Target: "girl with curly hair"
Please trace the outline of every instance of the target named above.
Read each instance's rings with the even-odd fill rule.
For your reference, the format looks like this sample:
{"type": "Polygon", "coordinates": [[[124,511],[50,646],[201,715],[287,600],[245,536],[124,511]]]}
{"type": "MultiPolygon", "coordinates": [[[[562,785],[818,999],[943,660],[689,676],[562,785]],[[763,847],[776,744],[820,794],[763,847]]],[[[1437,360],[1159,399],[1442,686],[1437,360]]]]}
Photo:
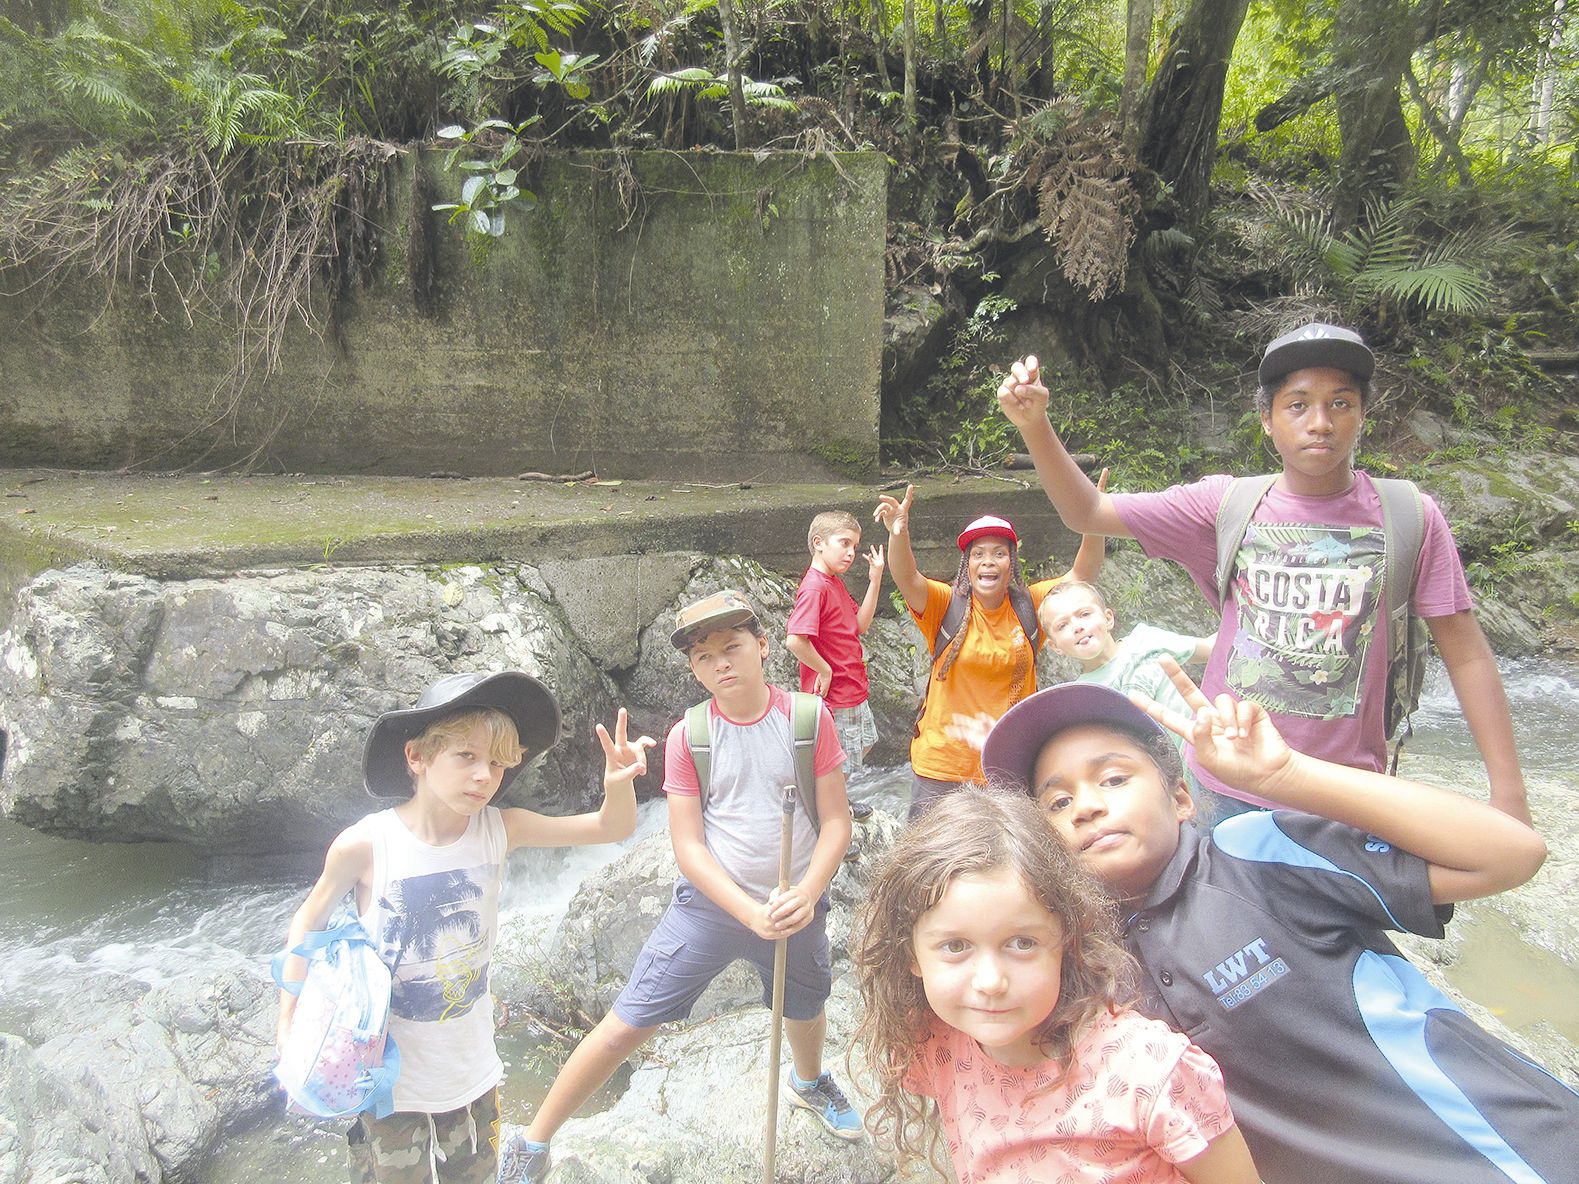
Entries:
{"type": "Polygon", "coordinates": [[[916,818],[938,799],[964,784],[984,782],[979,750],[984,731],[1017,702],[1036,690],[1036,658],[1042,639],[1035,612],[1047,592],[1067,578],[1095,582],[1103,564],[1104,540],[1096,535],[1084,539],[1069,573],[1026,585],[1020,574],[1019,536],[1007,520],[990,514],[972,521],[959,535],[960,567],[950,584],[920,574],[908,534],[914,487],[910,485],[901,499],[882,494],[873,516],[889,530],[888,567],[932,655],[931,668],[910,751],[913,779],[910,818],[916,818]]]}
{"type": "Polygon", "coordinates": [[[867,1124],[908,1163],[925,1150],[936,1160],[938,1130],[923,1134],[929,1121],[939,1119],[960,1184],[1082,1182],[1255,1184],[1259,1177],[1232,1115],[1216,1063],[1177,1032],[1132,1010],[1135,965],[1121,947],[1109,898],[1054,834],[1037,805],[1024,795],[969,786],[943,799],[901,835],[877,875],[859,922],[855,954],[865,1013],[857,1038],[876,1081],[878,1098],[867,1124]]]}

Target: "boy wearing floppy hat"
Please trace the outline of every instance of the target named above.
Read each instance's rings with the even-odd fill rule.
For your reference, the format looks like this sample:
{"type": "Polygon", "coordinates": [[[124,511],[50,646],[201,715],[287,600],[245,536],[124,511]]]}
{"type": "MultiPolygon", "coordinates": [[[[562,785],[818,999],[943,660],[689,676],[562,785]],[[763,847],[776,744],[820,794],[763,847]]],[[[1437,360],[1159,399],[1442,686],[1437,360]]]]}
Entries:
{"type": "MultiPolygon", "coordinates": [[[[1227,690],[1265,706],[1292,747],[1371,771],[1383,769],[1386,750],[1389,652],[1385,576],[1390,540],[1379,486],[1352,464],[1371,394],[1374,356],[1356,332],[1338,326],[1312,322],[1270,342],[1258,368],[1257,412],[1284,465],[1253,507],[1232,563],[1232,579],[1217,571],[1219,518],[1234,486],[1223,474],[1153,493],[1110,495],[1095,488],[1067,452],[1047,419],[1048,394],[1034,356],[1015,362],[999,389],[1000,406],[1020,430],[1050,500],[1071,529],[1136,539],[1147,555],[1179,561],[1222,616],[1202,683],[1209,696],[1227,690]]],[[[1480,630],[1451,530],[1432,498],[1412,490],[1409,509],[1418,517],[1420,548],[1407,608],[1427,623],[1487,769],[1492,806],[1526,822],[1530,819],[1507,701],[1493,653],[1480,630]]],[[[1202,786],[1227,793],[1192,759],[1202,786]]]]}
{"type": "MultiPolygon", "coordinates": [[[[286,948],[294,949],[309,931],[322,929],[339,903],[352,892],[359,920],[394,972],[389,1033],[401,1055],[392,1114],[379,1120],[361,1113],[348,1134],[354,1184],[492,1184],[498,1171],[498,1084],[504,1070],[495,1049],[489,967],[506,853],[519,846],[565,846],[618,841],[632,834],[637,819],[633,781],[645,771],[650,738],[629,739],[622,708],[612,737],[600,723],[596,730],[605,754],[604,803],[597,812],[559,818],[491,804],[515,780],[525,761],[546,751],[559,737],[560,711],[548,688],[527,673],[452,674],[427,687],[413,708],[386,712],[377,719],[364,744],[363,775],[369,795],[399,803],[361,819],[330,843],[322,874],[292,918],[286,948]]],[[[296,998],[281,992],[277,1043],[285,1046],[296,998]]],[[[286,977],[300,976],[299,957],[287,962],[286,977]]]]}
{"type": "Polygon", "coordinates": [[[768,639],[749,601],[739,592],[726,589],[680,608],[671,640],[708,694],[708,773],[704,790],[682,718],[669,732],[665,747],[665,790],[672,844],[680,873],[671,902],[644,946],[612,1008],[570,1055],[527,1130],[525,1150],[532,1158],[526,1181],[543,1181],[549,1167],[549,1142],[558,1129],[664,1023],[684,1020],[712,980],[737,959],[752,962],[762,979],[764,1005],[770,1002],[775,942],[786,940],[785,1029],[792,1055],[788,1100],[811,1111],[831,1134],[848,1142],[861,1138],[861,1119],[823,1064],[826,1000],[831,990],[831,963],[825,927],[826,889],[840,866],[852,832],[843,768],[844,755],[828,708],[819,701],[814,758],[816,821],[799,808],[794,812],[790,889],[778,891],[784,786],[797,782],[790,698],[765,678],[768,639]]]}
{"type": "Polygon", "coordinates": [[[1309,757],[1289,749],[1262,707],[1224,694],[1212,705],[1170,658],[1162,662],[1192,715],[1139,707],[1107,687],[1070,683],[1040,692],[1010,709],[988,736],[982,758],[993,780],[1030,790],[1057,833],[1118,900],[1125,944],[1142,966],[1142,1011],[1183,1031],[1220,1064],[1240,1129],[1267,1184],[1508,1184],[1550,1184],[1571,1179],[1579,1147],[1579,1095],[1476,1025],[1419,973],[1383,934],[1390,929],[1440,938],[1454,902],[1487,896],[1525,882],[1540,868],[1546,845],[1527,825],[1459,793],[1309,757]],[[1153,718],[1190,740],[1201,764],[1223,782],[1278,806],[1199,829],[1174,746],[1153,718]]]}
{"type": "Polygon", "coordinates": [[[915,487],[907,486],[902,500],[883,493],[873,517],[887,527],[889,568],[933,658],[911,745],[912,795],[909,816],[915,819],[938,797],[982,778],[979,752],[968,737],[1036,688],[1036,656],[1042,640],[1035,613],[1047,591],[1069,577],[1094,583],[1102,567],[1104,541],[1095,535],[1084,538],[1070,573],[1025,585],[1019,569],[1019,537],[1010,522],[992,514],[975,519],[956,537],[962,559],[952,584],[930,579],[919,573],[910,540],[909,524],[915,487]]]}

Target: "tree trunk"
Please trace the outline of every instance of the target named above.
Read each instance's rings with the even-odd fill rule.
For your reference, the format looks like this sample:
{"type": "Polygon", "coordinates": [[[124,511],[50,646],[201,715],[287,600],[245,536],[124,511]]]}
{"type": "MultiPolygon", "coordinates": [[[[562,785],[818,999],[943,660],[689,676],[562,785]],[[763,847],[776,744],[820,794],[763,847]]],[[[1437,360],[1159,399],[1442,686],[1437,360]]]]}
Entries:
{"type": "Polygon", "coordinates": [[[990,44],[993,31],[992,20],[992,0],[964,0],[969,18],[969,30],[966,41],[967,47],[966,64],[974,68],[982,99],[986,99],[991,89],[992,78],[990,44]]]}
{"type": "Polygon", "coordinates": [[[917,125],[916,70],[917,38],[915,0],[903,0],[902,25],[904,71],[903,88],[903,110],[908,129],[913,132],[917,125]]]}
{"type": "Polygon", "coordinates": [[[1367,197],[1396,190],[1413,176],[1417,157],[1401,107],[1400,86],[1416,42],[1407,0],[1346,0],[1338,5],[1333,27],[1333,61],[1342,81],[1334,93],[1342,145],[1333,205],[1334,225],[1339,231],[1354,224],[1367,197]]]}
{"type": "Polygon", "coordinates": [[[1419,108],[1424,124],[1437,140],[1442,150],[1439,160],[1446,159],[1453,163],[1461,185],[1468,186],[1473,182],[1468,160],[1464,155],[1456,134],[1437,111],[1429,96],[1421,85],[1411,69],[1406,68],[1405,77],[1411,96],[1419,108]]]}
{"type": "Polygon", "coordinates": [[[1545,23],[1549,34],[1540,54],[1534,84],[1534,117],[1532,123],[1532,139],[1539,146],[1549,145],[1552,140],[1552,121],[1559,57],[1563,40],[1566,0],[1553,0],[1551,19],[1545,23]]]}
{"type": "Polygon", "coordinates": [[[1209,182],[1215,155],[1228,63],[1247,10],[1248,0],[1192,0],[1183,18],[1168,37],[1156,75],[1142,97],[1140,115],[1139,158],[1171,186],[1185,223],[1199,223],[1209,207],[1209,182]]]}
{"type": "Polygon", "coordinates": [[[1147,81],[1151,40],[1151,30],[1155,15],[1156,0],[1128,0],[1124,68],[1120,102],[1120,125],[1125,144],[1133,151],[1138,149],[1140,137],[1139,115],[1141,98],[1147,81]]]}
{"type": "Polygon", "coordinates": [[[887,64],[886,57],[888,47],[887,30],[884,19],[886,5],[882,4],[871,4],[872,37],[875,45],[875,65],[883,91],[892,92],[893,87],[887,64]]]}
{"type": "Polygon", "coordinates": [[[730,99],[735,145],[736,150],[743,150],[746,145],[746,111],[740,69],[741,50],[735,18],[734,0],[717,0],[724,42],[727,84],[730,99]]]}

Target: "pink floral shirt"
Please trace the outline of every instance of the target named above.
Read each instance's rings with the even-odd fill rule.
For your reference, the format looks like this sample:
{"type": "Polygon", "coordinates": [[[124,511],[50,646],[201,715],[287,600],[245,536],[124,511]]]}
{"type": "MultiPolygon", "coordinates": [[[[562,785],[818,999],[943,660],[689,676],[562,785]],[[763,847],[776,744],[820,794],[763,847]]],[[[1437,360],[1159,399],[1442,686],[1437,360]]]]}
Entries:
{"type": "Polygon", "coordinates": [[[1128,1010],[1102,1016],[1076,1045],[1071,1072],[1058,1084],[1052,1065],[1018,1069],[997,1063],[969,1037],[937,1020],[904,1078],[907,1090],[936,1100],[960,1184],[1158,1184],[1186,1180],[1174,1165],[1203,1153],[1211,1141],[1234,1125],[1221,1074],[1213,1059],[1166,1025],[1128,1010]]]}

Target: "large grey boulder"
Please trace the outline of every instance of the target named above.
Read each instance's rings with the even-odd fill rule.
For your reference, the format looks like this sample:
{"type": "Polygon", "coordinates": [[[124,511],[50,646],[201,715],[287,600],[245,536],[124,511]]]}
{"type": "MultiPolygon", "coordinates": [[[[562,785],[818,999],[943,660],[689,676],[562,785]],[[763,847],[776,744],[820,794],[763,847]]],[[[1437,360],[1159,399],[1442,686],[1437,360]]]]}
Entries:
{"type": "Polygon", "coordinates": [[[19,1036],[0,1034],[0,1183],[118,1184],[200,1179],[200,1165],[222,1133],[283,1104],[271,1081],[276,990],[256,973],[235,969],[187,976],[145,992],[140,999],[57,1014],[58,1032],[34,1048],[19,1036]]]}
{"type": "Polygon", "coordinates": [[[0,1032],[0,1184],[118,1184],[160,1180],[160,1165],[137,1128],[124,1122],[124,1112],[102,1108],[91,1093],[85,1094],[53,1071],[22,1038],[0,1032]]]}
{"type": "MultiPolygon", "coordinates": [[[[589,808],[600,798],[601,754],[592,726],[627,705],[634,730],[662,738],[675,720],[705,693],[668,639],[677,607],[726,586],[742,589],[756,604],[769,638],[768,677],[782,687],[798,686],[798,664],[783,643],[794,586],[752,562],[681,554],[549,563],[550,580],[529,567],[386,567],[255,573],[225,579],[157,580],[85,566],[43,573],[23,589],[0,645],[0,813],[50,833],[114,840],[177,839],[229,857],[293,850],[317,853],[337,830],[377,805],[361,789],[360,752],[366,732],[381,711],[410,704],[431,681],[455,671],[523,669],[542,677],[561,700],[564,737],[509,796],[555,814],[589,808]],[[618,583],[616,563],[634,572],[634,587],[618,583]]],[[[916,656],[912,625],[880,618],[868,635],[873,703],[883,737],[875,759],[903,760],[924,662],[916,656]]],[[[657,793],[664,765],[660,746],[641,792],[657,793]]]]}
{"type": "MultiPolygon", "coordinates": [[[[756,1007],[662,1032],[643,1053],[625,1094],[609,1111],[569,1123],[556,1135],[550,1184],[663,1181],[669,1184],[705,1184],[761,1178],[765,1135],[770,1017],[765,1009],[756,1007]]],[[[808,1112],[788,1105],[782,1080],[790,1061],[786,1042],[777,1071],[782,1082],[776,1144],[776,1179],[824,1184],[872,1184],[897,1178],[892,1155],[866,1137],[853,1144],[833,1138],[808,1112]]],[[[863,1112],[871,1100],[859,1088],[865,1070],[858,1054],[846,1063],[858,1016],[859,1001],[853,977],[839,978],[827,1007],[828,1033],[824,1062],[863,1112]]],[[[940,1184],[945,1178],[924,1169],[905,1177],[919,1184],[940,1184]]]]}
{"type": "Polygon", "coordinates": [[[361,787],[360,755],[363,738],[378,713],[413,702],[423,687],[448,672],[517,668],[541,676],[561,699],[566,731],[537,778],[536,800],[550,809],[582,808],[599,794],[602,756],[591,726],[614,715],[614,685],[595,668],[531,569],[464,567],[323,570],[162,582],[81,566],[43,574],[25,588],[0,643],[0,699],[7,742],[0,777],[0,808],[12,818],[53,833],[112,839],[181,839],[215,849],[263,851],[322,846],[327,836],[374,806],[361,787]]]}

